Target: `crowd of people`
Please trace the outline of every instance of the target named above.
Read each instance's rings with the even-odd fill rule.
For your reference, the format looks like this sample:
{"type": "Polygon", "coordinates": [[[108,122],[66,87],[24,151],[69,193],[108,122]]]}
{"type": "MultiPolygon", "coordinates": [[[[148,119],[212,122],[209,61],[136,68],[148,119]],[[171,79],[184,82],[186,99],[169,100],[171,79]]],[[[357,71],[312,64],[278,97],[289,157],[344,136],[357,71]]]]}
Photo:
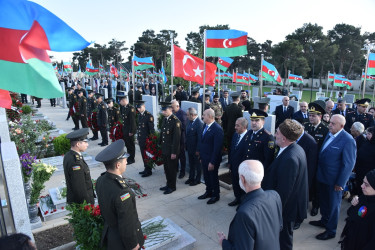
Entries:
{"type": "MultiPolygon", "coordinates": [[[[370,173],[375,167],[375,132],[374,115],[369,110],[370,99],[357,100],[351,108],[341,97],[336,104],[331,100],[299,103],[299,112],[289,104],[289,97],[284,95],[281,105],[277,106],[274,113],[276,120],[275,135],[264,129],[265,120],[269,115],[269,98],[261,98],[255,109],[246,91],[236,92],[221,91],[220,96],[207,90],[200,96],[198,88],[193,88],[190,95],[178,84],[160,105],[162,115],[159,142],[161,146],[166,183],[160,190],[166,195],[176,191],[177,177],[182,180],[185,176],[187,160],[190,168],[185,184],[191,186],[200,185],[203,172],[205,192],[197,198],[213,205],[220,200],[220,192],[218,171],[224,154],[228,154],[227,166],[231,174],[234,199],[228,205],[237,207],[237,213],[230,227],[228,238],[222,233],[217,234],[224,249],[293,249],[293,230],[297,230],[307,217],[308,207],[311,200],[310,216],[316,216],[320,208],[321,219],[308,222],[313,226],[325,229],[315,237],[319,240],[326,240],[336,237],[341,202],[348,188],[351,195],[349,199],[355,208],[351,207],[348,212],[349,218],[343,234],[342,245],[347,249],[364,249],[348,247],[358,240],[364,246],[375,238],[373,225],[367,220],[374,219],[372,200],[374,183],[370,173]],[[359,239],[354,239],[351,231],[358,218],[350,219],[359,205],[369,203],[362,217],[371,231],[359,239]],[[200,120],[197,109],[191,107],[185,112],[180,107],[183,100],[202,103],[203,114],[200,120]],[[243,117],[243,111],[249,111],[249,121],[243,117]],[[272,236],[273,242],[267,239],[272,236]]],[[[109,98],[104,101],[102,94],[88,90],[86,99],[82,86],[77,83],[77,89],[67,87],[70,111],[75,127],[73,132],[67,136],[71,141],[71,151],[64,156],[64,169],[67,186],[67,202],[72,203],[93,202],[93,189],[89,170],[81,155],[87,148],[89,130],[87,122],[93,111],[97,110],[97,123],[102,139],[101,146],[108,145],[108,129],[118,120],[123,123],[123,138],[109,145],[97,156],[96,160],[104,163],[108,172],[98,179],[97,193],[103,216],[107,226],[104,233],[114,248],[122,246],[131,249],[142,246],[143,242],[138,233],[140,229],[135,204],[134,194],[124,183],[121,175],[128,165],[135,162],[135,135],[137,140],[144,164],[144,170],[139,173],[142,177],[152,176],[152,170],[146,163],[145,141],[147,137],[155,131],[153,115],[146,110],[142,96],[149,87],[139,82],[135,94],[130,86],[127,95],[116,96],[116,100],[109,98]],[[120,226],[123,215],[131,222],[124,226],[120,226]]],[[[98,133],[93,130],[91,140],[98,140],[98,133]]]]}

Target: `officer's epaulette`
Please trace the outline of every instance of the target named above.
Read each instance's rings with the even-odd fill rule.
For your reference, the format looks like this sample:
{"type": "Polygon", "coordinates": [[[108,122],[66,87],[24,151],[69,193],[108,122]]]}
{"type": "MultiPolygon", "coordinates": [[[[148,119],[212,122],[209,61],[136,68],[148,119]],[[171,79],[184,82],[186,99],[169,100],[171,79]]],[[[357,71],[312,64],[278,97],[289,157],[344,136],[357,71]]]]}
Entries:
{"type": "Polygon", "coordinates": [[[271,134],[268,130],[264,129],[264,131],[266,134],[271,135],[271,134]]]}
{"type": "Polygon", "coordinates": [[[80,154],[75,154],[75,159],[76,161],[80,161],[82,157],[83,156],[78,155],[80,154]]]}
{"type": "Polygon", "coordinates": [[[100,176],[102,176],[108,172],[104,172],[100,174],[102,175],[100,176]]]}
{"type": "Polygon", "coordinates": [[[124,188],[124,189],[128,187],[126,183],[123,179],[121,180],[122,179],[118,179],[116,178],[117,183],[123,188],[124,188]]]}
{"type": "Polygon", "coordinates": [[[354,113],[356,111],[354,110],[348,110],[347,113],[349,114],[350,113],[354,113]]]}

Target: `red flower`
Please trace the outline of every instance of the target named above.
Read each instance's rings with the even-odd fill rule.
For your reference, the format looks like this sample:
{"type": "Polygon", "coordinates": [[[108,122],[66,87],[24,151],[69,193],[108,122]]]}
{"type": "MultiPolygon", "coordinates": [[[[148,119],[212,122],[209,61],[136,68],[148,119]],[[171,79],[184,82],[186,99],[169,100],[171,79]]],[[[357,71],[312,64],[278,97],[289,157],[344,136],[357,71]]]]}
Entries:
{"type": "Polygon", "coordinates": [[[63,211],[64,207],[64,206],[62,206],[61,208],[63,211]]]}
{"type": "Polygon", "coordinates": [[[90,205],[86,205],[84,208],[84,210],[88,211],[92,209],[91,208],[90,205]]]}
{"type": "Polygon", "coordinates": [[[148,195],[146,194],[142,194],[142,197],[146,197],[148,195]]]}
{"type": "Polygon", "coordinates": [[[48,211],[46,211],[45,210],[44,215],[48,214],[48,211]]]}
{"type": "Polygon", "coordinates": [[[58,209],[54,209],[53,212],[56,212],[57,210],[58,209]]]}
{"type": "Polygon", "coordinates": [[[147,235],[144,235],[144,240],[148,239],[147,238],[147,235]]]}

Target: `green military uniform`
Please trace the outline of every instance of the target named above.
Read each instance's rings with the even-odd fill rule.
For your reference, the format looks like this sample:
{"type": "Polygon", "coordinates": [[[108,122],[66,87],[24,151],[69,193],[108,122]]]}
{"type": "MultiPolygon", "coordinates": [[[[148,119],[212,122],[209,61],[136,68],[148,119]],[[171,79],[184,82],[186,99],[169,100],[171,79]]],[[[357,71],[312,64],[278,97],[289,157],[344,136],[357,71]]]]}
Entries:
{"type": "Polygon", "coordinates": [[[318,152],[320,152],[320,150],[327,135],[329,131],[328,127],[322,122],[316,127],[316,129],[314,125],[310,123],[306,123],[304,124],[305,132],[306,132],[312,136],[314,138],[318,145],[318,152]]]}
{"type": "MultiPolygon", "coordinates": [[[[181,122],[179,120],[175,115],[171,114],[168,118],[164,118],[162,123],[160,140],[159,143],[161,143],[165,175],[166,173],[167,184],[164,191],[168,191],[168,189],[175,191],[176,189],[176,180],[178,168],[178,155],[180,151],[181,122]],[[171,154],[176,154],[176,159],[171,159],[171,154]]],[[[166,102],[162,104],[162,108],[165,109],[171,106],[166,102]]]]}
{"type": "MultiPolygon", "coordinates": [[[[107,249],[120,250],[121,249],[129,250],[135,248],[139,243],[139,247],[142,247],[144,243],[144,238],[137,212],[135,195],[130,187],[128,187],[124,179],[122,176],[108,172],[109,170],[107,167],[107,172],[103,173],[97,180],[96,187],[101,214],[104,220],[104,226],[102,236],[102,245],[105,245],[107,249]]],[[[114,142],[96,156],[95,160],[102,162],[107,166],[107,164],[122,158],[126,158],[128,155],[124,153],[124,141],[121,139],[114,142]]]]}
{"type": "Polygon", "coordinates": [[[220,126],[222,122],[221,119],[221,118],[223,114],[223,109],[220,102],[218,101],[217,103],[213,102],[210,104],[210,108],[214,110],[215,114],[215,120],[220,126]]]}
{"type": "Polygon", "coordinates": [[[116,107],[111,107],[113,108],[108,108],[107,110],[108,114],[108,118],[109,128],[112,128],[113,127],[115,123],[119,121],[120,113],[119,109],[116,107]]]}
{"type": "Polygon", "coordinates": [[[120,109],[121,118],[123,122],[123,136],[127,150],[130,155],[128,160],[129,164],[134,161],[135,156],[135,152],[134,135],[136,132],[136,112],[134,107],[129,103],[125,106],[121,106],[120,109]],[[132,136],[129,136],[129,133],[133,134],[132,136]]]}
{"type": "Polygon", "coordinates": [[[103,100],[98,106],[97,123],[99,127],[100,133],[102,137],[102,143],[98,145],[104,146],[107,145],[108,145],[108,135],[107,130],[108,120],[107,107],[103,100]]]}
{"type": "MultiPolygon", "coordinates": [[[[94,193],[89,168],[87,164],[80,153],[71,150],[65,154],[63,161],[63,166],[67,189],[67,204],[76,203],[80,204],[85,201],[88,203],[93,204],[95,203],[94,198],[94,193]]],[[[88,128],[84,128],[73,132],[65,136],[72,141],[81,141],[85,140],[88,133],[88,128]]]]}
{"type": "Polygon", "coordinates": [[[79,105],[80,117],[82,128],[86,128],[88,127],[87,122],[87,100],[85,96],[81,96],[80,98],[79,96],[79,105]]]}
{"type": "Polygon", "coordinates": [[[72,112],[71,116],[75,126],[74,129],[75,130],[79,129],[79,119],[80,119],[78,115],[77,115],[79,111],[80,110],[76,110],[75,104],[78,102],[78,98],[76,94],[73,93],[69,95],[69,107],[72,112]]]}
{"type": "MultiPolygon", "coordinates": [[[[97,109],[97,102],[94,97],[88,97],[87,100],[87,115],[88,119],[91,119],[91,116],[94,110],[97,109]]],[[[91,140],[95,140],[98,139],[98,131],[93,131],[91,127],[90,129],[92,130],[93,136],[91,139],[91,140]]],[[[89,90],[88,93],[92,92],[93,91],[89,90]]]]}

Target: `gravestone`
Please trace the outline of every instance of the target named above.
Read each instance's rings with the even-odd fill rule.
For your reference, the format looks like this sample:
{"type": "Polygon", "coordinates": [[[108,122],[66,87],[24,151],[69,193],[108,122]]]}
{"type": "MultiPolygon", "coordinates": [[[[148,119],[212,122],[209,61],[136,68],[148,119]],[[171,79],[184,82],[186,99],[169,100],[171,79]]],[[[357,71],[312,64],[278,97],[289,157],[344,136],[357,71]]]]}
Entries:
{"type": "Polygon", "coordinates": [[[282,100],[284,97],[285,96],[277,95],[268,95],[268,98],[270,98],[270,102],[269,113],[271,113],[271,114],[275,111],[276,107],[277,106],[282,104],[282,100]]]}
{"type": "Polygon", "coordinates": [[[202,111],[202,105],[203,104],[194,102],[186,101],[182,101],[181,104],[181,109],[185,111],[187,114],[188,109],[191,107],[195,108],[197,110],[199,119],[201,119],[202,111]]]}
{"type": "Polygon", "coordinates": [[[323,92],[316,92],[316,98],[314,99],[319,99],[321,97],[325,97],[325,93],[323,92]]]}
{"type": "Polygon", "coordinates": [[[343,98],[346,102],[347,103],[354,103],[355,99],[355,95],[348,94],[343,97],[343,98]]]}
{"type": "Polygon", "coordinates": [[[107,99],[108,97],[108,89],[106,88],[103,88],[99,89],[100,94],[102,94],[104,96],[103,99],[107,99]]]}
{"type": "Polygon", "coordinates": [[[236,91],[241,91],[242,90],[242,86],[236,86],[236,91]]]}
{"type": "Polygon", "coordinates": [[[214,91],[214,87],[210,86],[208,86],[208,88],[212,93],[214,91]]]}
{"type": "Polygon", "coordinates": [[[223,90],[228,90],[228,86],[227,85],[223,85],[222,89],[223,87],[223,90]]]}
{"type": "Polygon", "coordinates": [[[325,102],[327,98],[328,97],[318,97],[317,100],[321,100],[325,102]]]}
{"type": "Polygon", "coordinates": [[[297,90],[293,90],[292,92],[291,90],[291,95],[295,95],[299,101],[302,97],[302,91],[297,90]]]}
{"type": "Polygon", "coordinates": [[[336,91],[335,98],[336,100],[339,96],[339,92],[341,91],[336,91]]]}
{"type": "MultiPolygon", "coordinates": [[[[274,135],[275,131],[275,127],[276,117],[277,116],[269,114],[268,117],[265,118],[265,121],[264,128],[272,134],[274,135]]],[[[248,130],[251,130],[251,124],[250,115],[248,111],[244,111],[242,116],[248,120],[248,130]]]]}
{"type": "Polygon", "coordinates": [[[145,107],[147,111],[148,111],[153,115],[154,119],[154,128],[157,129],[157,124],[159,112],[156,96],[144,95],[142,95],[142,100],[145,101],[145,107]]]}
{"type": "Polygon", "coordinates": [[[252,95],[251,95],[254,100],[255,97],[259,97],[259,87],[253,87],[252,90],[252,95]]]}
{"type": "Polygon", "coordinates": [[[259,109],[259,102],[261,98],[257,96],[253,96],[253,98],[254,106],[253,104],[254,109],[259,109]]]}
{"type": "Polygon", "coordinates": [[[294,108],[294,112],[297,112],[299,109],[299,101],[296,101],[290,100],[289,105],[293,107],[294,108]]]}

